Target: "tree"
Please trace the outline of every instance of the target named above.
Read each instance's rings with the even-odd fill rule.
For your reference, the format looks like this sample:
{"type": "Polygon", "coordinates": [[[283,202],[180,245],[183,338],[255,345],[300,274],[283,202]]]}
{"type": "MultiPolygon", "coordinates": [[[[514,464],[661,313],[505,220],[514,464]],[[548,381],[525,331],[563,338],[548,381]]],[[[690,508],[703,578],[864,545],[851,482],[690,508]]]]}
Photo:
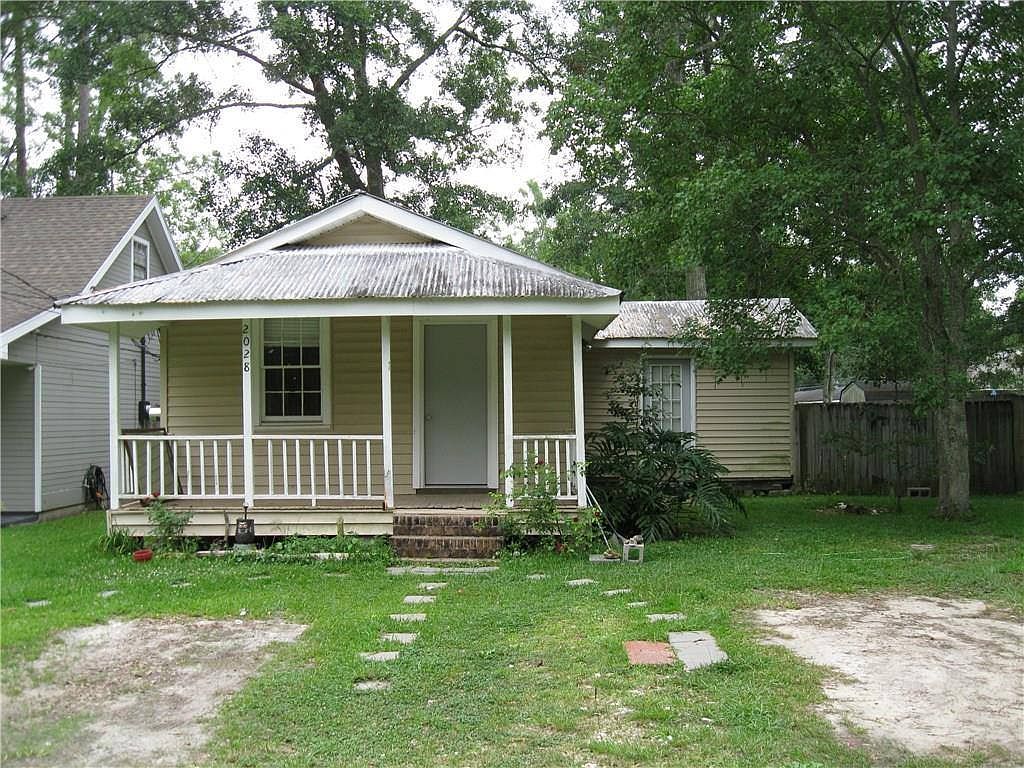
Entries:
{"type": "Polygon", "coordinates": [[[221,197],[219,210],[232,221],[232,235],[236,241],[258,236],[360,189],[395,200],[456,225],[473,229],[489,214],[509,210],[509,202],[457,181],[457,172],[469,163],[487,163],[500,151],[489,143],[489,128],[502,123],[515,124],[524,112],[519,89],[547,83],[547,30],[527,2],[460,3],[451,22],[440,25],[423,9],[404,3],[282,2],[260,3],[258,26],[224,39],[192,38],[258,64],[269,82],[286,85],[293,98],[279,108],[301,110],[312,141],[323,145],[323,158],[302,163],[287,149],[259,136],[249,137],[245,155],[226,164],[227,171],[240,180],[240,193],[221,197]],[[266,39],[269,51],[261,52],[262,39],[266,39]]]}
{"type": "MultiPolygon", "coordinates": [[[[700,263],[706,268],[709,292],[722,301],[721,329],[730,330],[729,300],[787,294],[810,313],[828,343],[859,373],[911,378],[919,406],[933,411],[938,425],[939,513],[959,517],[970,508],[965,406],[968,368],[1000,344],[984,304],[998,286],[1022,275],[1022,198],[1019,181],[1024,164],[1021,117],[1024,106],[1024,7],[983,3],[789,4],[583,5],[576,9],[580,27],[569,54],[569,77],[548,119],[557,142],[574,150],[584,181],[594,178],[605,200],[626,196],[635,212],[656,189],[672,202],[673,239],[660,242],[661,257],[675,263],[700,263]]],[[[628,260],[630,251],[622,247],[611,259],[628,260]]]]}

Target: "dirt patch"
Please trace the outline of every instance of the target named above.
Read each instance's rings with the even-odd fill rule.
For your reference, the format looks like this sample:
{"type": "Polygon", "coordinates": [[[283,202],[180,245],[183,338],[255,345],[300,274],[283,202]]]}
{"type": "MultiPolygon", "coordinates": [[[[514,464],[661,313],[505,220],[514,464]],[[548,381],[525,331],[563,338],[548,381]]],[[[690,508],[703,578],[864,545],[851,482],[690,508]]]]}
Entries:
{"type": "Polygon", "coordinates": [[[238,690],[268,656],[271,643],[296,641],[306,626],[278,621],[214,621],[194,619],[141,619],[73,629],[60,634],[38,660],[29,665],[19,690],[3,697],[4,766],[170,766],[196,762],[208,736],[207,722],[229,695],[238,690]]]}
{"type": "Polygon", "coordinates": [[[1019,620],[996,614],[980,601],[944,600],[926,597],[892,597],[864,598],[795,596],[799,609],[758,611],[755,617],[774,635],[766,643],[782,645],[813,663],[833,668],[842,674],[827,681],[824,689],[829,701],[822,711],[848,741],[856,743],[855,729],[864,730],[876,749],[896,748],[922,754],[978,749],[1017,765],[1024,757],[1024,628],[1019,620]]]}

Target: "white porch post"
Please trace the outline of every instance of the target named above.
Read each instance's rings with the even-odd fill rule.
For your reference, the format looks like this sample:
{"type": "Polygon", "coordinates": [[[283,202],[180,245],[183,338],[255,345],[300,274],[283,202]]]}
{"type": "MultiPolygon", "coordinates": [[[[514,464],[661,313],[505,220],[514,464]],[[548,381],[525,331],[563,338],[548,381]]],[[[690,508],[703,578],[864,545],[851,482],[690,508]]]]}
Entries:
{"type": "Polygon", "coordinates": [[[576,455],[576,464],[578,507],[582,508],[587,506],[587,499],[586,480],[584,471],[585,455],[584,426],[583,373],[582,350],[582,325],[580,316],[572,316],[572,361],[574,404],[574,416],[576,455]]]}
{"type": "Polygon", "coordinates": [[[381,316],[381,375],[382,409],[383,451],[384,475],[385,505],[387,509],[394,509],[393,445],[392,398],[391,353],[391,318],[387,316],[381,316]]]}
{"type": "Polygon", "coordinates": [[[253,422],[252,383],[253,372],[252,320],[242,320],[241,358],[242,390],[243,452],[243,489],[244,497],[243,504],[246,509],[253,507],[254,501],[253,422]]]}
{"type": "Polygon", "coordinates": [[[108,398],[109,462],[107,531],[111,531],[113,512],[119,509],[120,478],[119,425],[120,339],[120,324],[114,323],[109,332],[108,341],[108,398]]]}
{"type": "Polygon", "coordinates": [[[508,471],[512,468],[513,456],[513,417],[512,394],[512,348],[511,315],[503,315],[502,320],[502,348],[503,422],[503,464],[505,472],[505,485],[506,506],[513,507],[513,500],[514,482],[508,471]]]}

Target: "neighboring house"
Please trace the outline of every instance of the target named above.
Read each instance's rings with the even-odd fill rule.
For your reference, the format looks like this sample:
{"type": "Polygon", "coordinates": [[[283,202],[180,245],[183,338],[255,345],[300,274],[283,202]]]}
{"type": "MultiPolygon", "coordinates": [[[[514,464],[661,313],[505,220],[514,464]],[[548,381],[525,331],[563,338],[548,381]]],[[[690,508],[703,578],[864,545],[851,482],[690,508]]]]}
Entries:
{"type": "MultiPolygon", "coordinates": [[[[356,194],[321,212],[245,245],[215,262],[186,271],[78,297],[61,304],[65,324],[109,328],[112,339],[160,327],[165,375],[161,400],[167,435],[137,436],[111,433],[116,472],[110,524],[141,534],[149,523],[136,499],[153,490],[194,510],[187,534],[224,536],[244,506],[260,533],[391,533],[395,511],[443,507],[481,508],[490,489],[511,489],[503,471],[514,463],[540,457],[557,475],[563,504],[587,505],[584,433],[605,421],[606,363],[639,358],[642,348],[651,348],[650,375],[662,388],[661,405],[668,427],[697,430],[701,442],[719,453],[736,478],[788,481],[792,478],[792,363],[788,345],[810,343],[816,333],[805,321],[796,336],[781,341],[771,367],[739,381],[717,382],[713,372],[694,367],[691,351],[674,341],[676,314],[691,314],[702,306],[692,302],[620,302],[620,291],[577,277],[367,194],[356,194]]],[[[114,359],[108,375],[119,377],[114,359]]]]}
{"type": "MultiPolygon", "coordinates": [[[[859,381],[849,381],[847,384],[834,385],[832,403],[878,403],[909,402],[914,398],[910,383],[905,382],[881,381],[877,382],[859,381]]],[[[823,387],[811,388],[798,389],[794,395],[794,403],[823,403],[823,387]]]]}
{"type": "MultiPolygon", "coordinates": [[[[91,464],[99,465],[109,477],[108,333],[100,330],[62,325],[55,301],[182,269],[177,253],[155,197],[100,196],[28,199],[12,198],[0,201],[0,315],[3,324],[0,339],[0,502],[3,514],[35,513],[83,504],[83,477],[91,464]]],[[[154,337],[142,342],[149,329],[140,328],[120,341],[121,374],[118,378],[119,428],[127,430],[140,428],[139,401],[159,402],[159,341],[154,337]]]]}

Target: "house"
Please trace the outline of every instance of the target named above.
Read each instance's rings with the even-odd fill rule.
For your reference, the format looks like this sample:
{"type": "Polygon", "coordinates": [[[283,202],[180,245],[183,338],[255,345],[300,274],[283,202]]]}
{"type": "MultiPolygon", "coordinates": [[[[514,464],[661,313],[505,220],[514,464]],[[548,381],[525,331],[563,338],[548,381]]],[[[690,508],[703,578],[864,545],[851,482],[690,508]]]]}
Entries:
{"type": "MultiPolygon", "coordinates": [[[[831,403],[876,403],[909,402],[914,398],[911,386],[908,382],[851,380],[847,383],[834,385],[831,403]]],[[[823,403],[823,387],[798,388],[794,396],[794,402],[798,404],[811,403],[823,403]]]]}
{"type": "MultiPolygon", "coordinates": [[[[108,333],[85,327],[63,325],[54,301],[180,270],[182,265],[155,197],[103,196],[29,199],[8,198],[0,202],[0,405],[0,504],[5,517],[80,506],[84,501],[83,478],[90,465],[100,465],[109,478],[108,333]]],[[[140,427],[139,402],[159,403],[159,340],[140,331],[119,341],[120,356],[124,363],[116,380],[118,429],[129,430],[140,427]]]]}
{"type": "MultiPolygon", "coordinates": [[[[515,462],[542,459],[559,477],[558,499],[567,506],[587,506],[584,431],[600,424],[605,363],[655,349],[650,371],[663,385],[671,426],[692,426],[741,478],[792,478],[792,365],[789,348],[781,345],[770,369],[731,384],[693,366],[689,350],[672,340],[674,313],[700,309],[685,301],[660,304],[622,302],[619,290],[580,278],[367,194],[359,193],[197,268],[73,298],[61,304],[64,324],[106,329],[116,349],[119,336],[159,330],[164,361],[161,399],[166,435],[124,435],[117,412],[111,413],[111,525],[141,534],[149,522],[135,500],[155,490],[170,502],[193,508],[188,535],[225,536],[244,507],[260,534],[392,533],[396,511],[459,507],[481,508],[488,490],[512,491],[505,470],[515,462]],[[633,320],[644,311],[661,320],[644,325],[633,320]]],[[[815,332],[804,322],[802,335],[783,343],[810,343],[815,332]]],[[[118,379],[119,360],[110,358],[109,377],[118,379]]]]}

